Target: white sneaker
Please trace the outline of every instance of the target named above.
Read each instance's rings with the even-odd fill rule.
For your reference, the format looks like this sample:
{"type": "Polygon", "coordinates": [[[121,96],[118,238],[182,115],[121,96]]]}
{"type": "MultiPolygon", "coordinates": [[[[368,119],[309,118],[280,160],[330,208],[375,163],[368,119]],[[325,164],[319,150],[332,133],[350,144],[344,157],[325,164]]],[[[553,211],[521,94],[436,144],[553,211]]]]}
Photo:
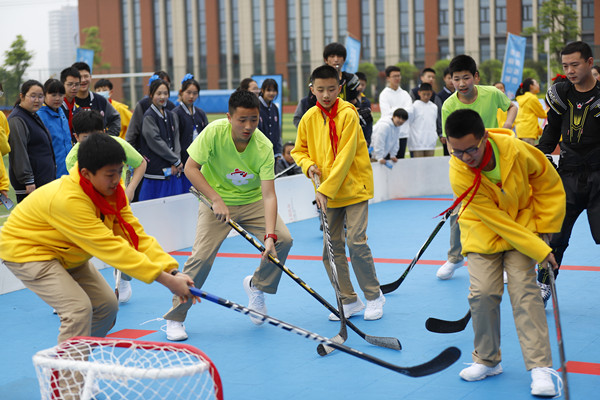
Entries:
{"type": "Polygon", "coordinates": [[[179,341],[186,340],[188,337],[183,322],[176,321],[170,320],[166,320],[167,322],[166,335],[167,333],[167,339],[171,341],[179,341]]]}
{"type": "MultiPolygon", "coordinates": [[[[546,368],[536,367],[531,370],[532,383],[531,384],[531,394],[535,396],[556,396],[556,390],[552,379],[552,375],[558,376],[557,372],[550,368],[546,368]]],[[[561,384],[559,380],[559,388],[561,384]]]]}
{"type": "Polygon", "coordinates": [[[376,299],[371,301],[367,299],[367,303],[364,315],[364,320],[376,320],[381,318],[383,314],[383,305],[385,304],[386,300],[384,296],[380,290],[380,296],[376,299]]]}
{"type": "MultiPolygon", "coordinates": [[[[346,319],[347,319],[356,314],[362,311],[365,307],[365,306],[359,297],[354,303],[346,304],[343,305],[344,315],[346,319]]],[[[331,321],[339,321],[339,318],[333,313],[331,313],[328,318],[331,321]]]]}
{"type": "MultiPolygon", "coordinates": [[[[263,292],[255,288],[251,283],[252,275],[245,277],[243,281],[243,286],[249,298],[248,308],[255,311],[263,314],[267,314],[267,309],[265,304],[263,292]]],[[[265,321],[261,318],[250,314],[250,318],[253,323],[257,325],[262,325],[265,321]]]]}
{"type": "Polygon", "coordinates": [[[506,271],[503,271],[503,280],[504,284],[507,284],[508,283],[508,279],[506,271]]]}
{"type": "Polygon", "coordinates": [[[442,280],[447,280],[451,278],[456,270],[464,265],[464,260],[458,261],[460,262],[454,263],[448,261],[439,268],[436,274],[437,277],[442,280]]]}
{"type": "Polygon", "coordinates": [[[473,363],[468,367],[462,370],[459,374],[461,378],[467,381],[476,381],[484,379],[487,377],[497,375],[503,372],[502,368],[500,363],[493,367],[488,367],[482,364],[478,363],[473,363]]]}
{"type": "Polygon", "coordinates": [[[125,281],[127,280],[120,279],[119,284],[119,303],[125,303],[129,301],[132,295],[132,290],[130,281],[125,281]]]}

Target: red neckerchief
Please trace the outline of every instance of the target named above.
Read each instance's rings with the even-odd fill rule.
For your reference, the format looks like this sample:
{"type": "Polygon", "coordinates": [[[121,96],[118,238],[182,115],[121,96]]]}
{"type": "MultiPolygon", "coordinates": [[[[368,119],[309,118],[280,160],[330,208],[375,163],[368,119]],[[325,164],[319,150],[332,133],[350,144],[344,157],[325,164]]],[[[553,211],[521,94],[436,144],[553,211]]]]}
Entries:
{"type": "MultiPolygon", "coordinates": [[[[73,111],[75,108],[75,97],[73,98],[71,103],[70,104],[66,97],[65,96],[63,103],[67,106],[68,112],[67,119],[68,117],[68,122],[71,133],[73,132],[72,117],[73,119],[73,111]]],[[[73,135],[72,133],[72,138],[75,139],[73,135]]]]}
{"type": "Polygon", "coordinates": [[[337,98],[334,104],[329,112],[323,108],[323,106],[317,101],[317,106],[326,116],[329,120],[329,134],[334,156],[334,160],[337,156],[338,142],[339,140],[337,134],[336,127],[334,119],[337,115],[337,111],[339,102],[339,98],[337,98]]]}
{"type": "Polygon", "coordinates": [[[472,191],[472,193],[467,203],[463,206],[460,214],[457,219],[461,217],[460,216],[473,199],[478,190],[479,189],[482,177],[481,176],[482,169],[488,164],[491,159],[493,154],[493,150],[490,141],[486,140],[485,150],[484,153],[483,158],[480,164],[477,168],[473,168],[469,167],[475,174],[475,178],[473,184],[462,194],[458,197],[450,207],[442,212],[437,216],[441,216],[452,210],[472,191]]]}
{"type": "Polygon", "coordinates": [[[123,188],[120,183],[116,190],[116,209],[112,207],[105,197],[100,194],[93,186],[91,182],[81,174],[79,170],[80,184],[85,194],[88,195],[96,207],[98,207],[103,215],[116,215],[119,225],[124,233],[126,231],[129,236],[128,240],[138,251],[139,238],[131,224],[125,221],[119,211],[127,205],[127,199],[123,188]]]}

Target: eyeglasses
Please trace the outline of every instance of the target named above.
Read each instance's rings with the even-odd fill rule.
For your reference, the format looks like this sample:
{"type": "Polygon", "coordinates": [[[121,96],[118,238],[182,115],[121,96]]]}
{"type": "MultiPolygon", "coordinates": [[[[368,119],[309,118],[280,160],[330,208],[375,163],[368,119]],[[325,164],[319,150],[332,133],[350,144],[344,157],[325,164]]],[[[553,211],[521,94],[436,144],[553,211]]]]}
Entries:
{"type": "Polygon", "coordinates": [[[476,153],[479,149],[485,137],[485,136],[481,138],[481,139],[477,146],[469,148],[465,150],[452,150],[450,153],[461,160],[465,153],[470,155],[471,156],[476,153]]]}
{"type": "Polygon", "coordinates": [[[44,99],[44,95],[29,95],[25,97],[27,97],[31,99],[31,101],[43,101],[44,99]]]}
{"type": "Polygon", "coordinates": [[[65,83],[64,86],[68,88],[75,87],[79,87],[80,85],[80,83],[78,82],[67,82],[69,83],[65,83]]]}

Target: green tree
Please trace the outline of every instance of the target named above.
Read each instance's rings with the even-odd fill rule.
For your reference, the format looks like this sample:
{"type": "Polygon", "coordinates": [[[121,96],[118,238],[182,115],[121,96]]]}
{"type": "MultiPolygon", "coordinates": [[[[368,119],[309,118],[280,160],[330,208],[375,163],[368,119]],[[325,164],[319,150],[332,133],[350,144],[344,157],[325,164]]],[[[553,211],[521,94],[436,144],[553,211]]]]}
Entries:
{"type": "Polygon", "coordinates": [[[443,73],[446,68],[448,68],[450,61],[449,59],[440,59],[442,60],[438,60],[434,65],[433,68],[436,72],[436,81],[438,89],[438,90],[442,90],[445,85],[443,78],[444,78],[443,73]]]}
{"type": "Polygon", "coordinates": [[[538,22],[537,27],[531,27],[524,30],[523,34],[527,36],[537,32],[539,38],[538,51],[541,53],[546,53],[544,46],[545,39],[549,39],[550,54],[555,64],[560,64],[560,52],[566,43],[575,40],[580,33],[580,29],[577,22],[577,12],[573,7],[563,0],[547,0],[542,2],[538,12],[538,22]]]}
{"type": "Polygon", "coordinates": [[[496,82],[500,81],[502,73],[502,62],[498,60],[493,59],[489,59],[481,63],[479,66],[480,84],[487,85],[491,85],[496,82]]]}
{"type": "Polygon", "coordinates": [[[4,100],[4,104],[10,103],[17,98],[23,80],[23,76],[30,65],[30,62],[34,54],[26,49],[26,41],[21,35],[17,35],[15,40],[11,44],[10,49],[5,52],[5,58],[4,63],[0,69],[0,80],[3,84],[5,95],[4,100]]]}
{"type": "Polygon", "coordinates": [[[540,80],[538,73],[535,69],[526,67],[523,69],[523,73],[522,80],[529,78],[535,79],[539,84],[540,80]]]}
{"type": "Polygon", "coordinates": [[[373,64],[369,62],[364,62],[359,65],[358,71],[364,73],[367,78],[367,87],[365,90],[365,95],[370,98],[374,97],[373,96],[372,89],[377,86],[377,81],[379,73],[377,67],[373,64]]]}
{"type": "Polygon", "coordinates": [[[109,69],[111,67],[110,63],[102,63],[102,55],[103,49],[102,40],[100,37],[99,28],[96,26],[93,26],[82,29],[82,31],[86,36],[84,43],[81,48],[93,50],[94,51],[94,55],[93,68],[109,69]]]}
{"type": "Polygon", "coordinates": [[[419,73],[419,69],[414,65],[408,62],[400,62],[395,65],[401,69],[401,85],[405,90],[409,90],[411,86],[411,81],[417,82],[416,81],[418,78],[419,73]]]}

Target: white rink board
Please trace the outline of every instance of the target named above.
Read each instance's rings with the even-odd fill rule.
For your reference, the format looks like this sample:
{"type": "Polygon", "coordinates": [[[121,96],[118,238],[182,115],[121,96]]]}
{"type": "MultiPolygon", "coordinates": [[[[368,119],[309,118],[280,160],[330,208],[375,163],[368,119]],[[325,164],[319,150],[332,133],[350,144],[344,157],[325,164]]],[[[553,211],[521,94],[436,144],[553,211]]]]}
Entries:
{"type": "MultiPolygon", "coordinates": [[[[448,165],[449,157],[429,157],[431,158],[400,159],[392,169],[377,163],[372,164],[375,188],[374,198],[369,203],[375,203],[401,197],[416,197],[432,195],[450,194],[451,190],[448,178],[448,165]]],[[[169,252],[193,246],[199,202],[192,194],[185,194],[171,197],[133,203],[132,207],[134,214],[138,217],[146,232],[155,237],[164,249],[169,252]]],[[[303,175],[278,178],[275,183],[278,200],[278,211],[284,222],[288,223],[312,218],[318,215],[312,202],[314,198],[314,188],[310,180],[303,175]]],[[[11,292],[25,287],[5,266],[0,264],[0,294],[11,292]]],[[[91,261],[100,269],[108,266],[96,258],[91,261]]]]}

